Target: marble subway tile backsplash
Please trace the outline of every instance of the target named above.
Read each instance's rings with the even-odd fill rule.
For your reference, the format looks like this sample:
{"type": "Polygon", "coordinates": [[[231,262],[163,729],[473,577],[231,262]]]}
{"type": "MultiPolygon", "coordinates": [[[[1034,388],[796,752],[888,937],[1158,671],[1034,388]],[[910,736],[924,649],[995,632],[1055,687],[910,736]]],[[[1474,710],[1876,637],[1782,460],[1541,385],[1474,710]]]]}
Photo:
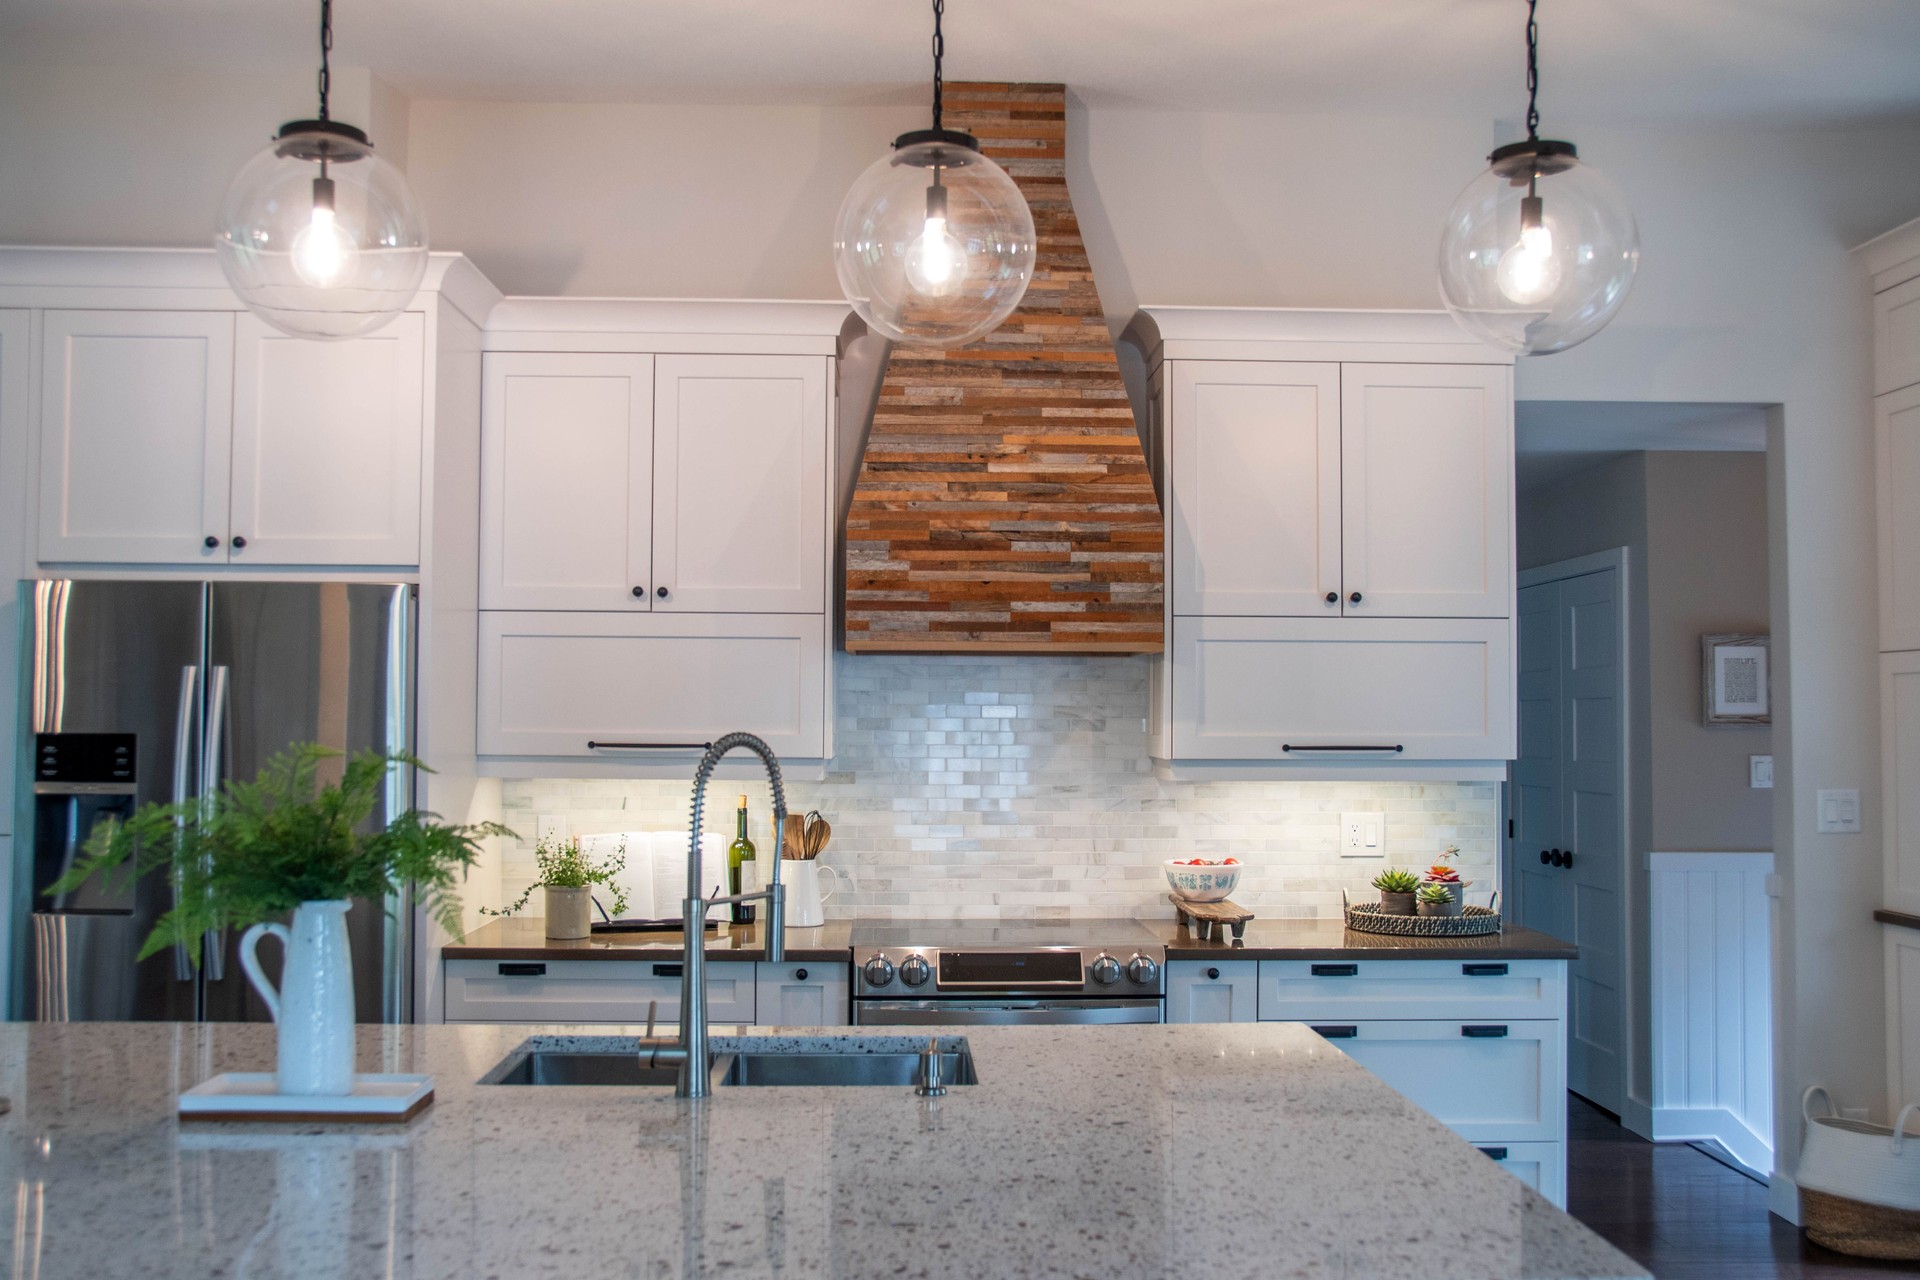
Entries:
{"type": "MultiPolygon", "coordinates": [[[[827,902],[830,917],[1065,919],[1166,914],[1163,858],[1237,856],[1247,868],[1234,899],[1265,917],[1339,917],[1341,888],[1362,892],[1381,865],[1423,866],[1449,843],[1459,845],[1471,901],[1484,902],[1496,876],[1498,789],[1495,783],[1167,782],[1151,775],[1147,744],[1147,660],[1138,658],[855,656],[836,657],[836,756],[824,781],[789,783],[789,805],[797,812],[817,808],[833,823],[833,839],[822,860],[851,875],[854,889],[827,902]],[[1384,813],[1387,858],[1342,859],[1337,846],[1340,813],[1354,810],[1384,813]]],[[[502,885],[510,902],[533,877],[532,842],[540,815],[564,816],[570,833],[686,829],[691,781],[539,780],[504,782],[505,822],[525,839],[507,851],[502,885]]],[[[771,852],[768,785],[718,780],[710,788],[705,827],[731,837],[735,795],[748,793],[756,846],[771,852]]]]}

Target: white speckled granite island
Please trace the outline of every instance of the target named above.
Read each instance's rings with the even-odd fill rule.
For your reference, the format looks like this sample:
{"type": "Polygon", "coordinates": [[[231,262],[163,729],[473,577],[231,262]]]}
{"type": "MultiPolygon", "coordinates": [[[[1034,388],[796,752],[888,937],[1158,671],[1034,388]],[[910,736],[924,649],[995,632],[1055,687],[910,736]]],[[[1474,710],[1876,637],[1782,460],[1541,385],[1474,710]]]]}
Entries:
{"type": "MultiPolygon", "coordinates": [[[[16,1211],[8,1215],[17,1274],[485,1280],[489,1277],[922,1277],[958,1280],[1305,1277],[1329,1280],[1643,1277],[1647,1274],[1299,1024],[965,1029],[981,1082],[929,1103],[903,1088],[717,1088],[708,1101],[687,1104],[663,1088],[481,1086],[476,1081],[529,1036],[567,1028],[429,1026],[361,1029],[361,1070],[431,1071],[438,1100],[407,1127],[180,1125],[172,1110],[177,1092],[219,1071],[271,1069],[272,1028],[248,1025],[88,1024],[0,1026],[0,1088],[14,1103],[0,1126],[16,1211]]],[[[832,1031],[834,1039],[900,1033],[832,1031]]]]}

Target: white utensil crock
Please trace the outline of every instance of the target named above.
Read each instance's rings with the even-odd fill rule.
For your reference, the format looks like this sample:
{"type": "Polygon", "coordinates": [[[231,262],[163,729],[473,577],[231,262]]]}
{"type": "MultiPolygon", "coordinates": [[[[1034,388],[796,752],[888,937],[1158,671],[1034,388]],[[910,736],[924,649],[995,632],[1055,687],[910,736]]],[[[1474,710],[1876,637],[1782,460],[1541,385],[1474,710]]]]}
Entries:
{"type": "Polygon", "coordinates": [[[824,903],[839,887],[837,870],[813,860],[794,859],[782,861],[782,878],[786,885],[787,925],[791,927],[816,927],[825,924],[824,903]],[[822,871],[835,877],[836,884],[823,893],[820,877],[822,871]]]}
{"type": "Polygon", "coordinates": [[[349,901],[306,901],[295,910],[291,929],[278,923],[254,924],[242,937],[239,952],[242,967],[268,1007],[278,1029],[276,1076],[278,1091],[283,1094],[344,1096],[352,1092],[354,1080],[354,991],[345,917],[349,901]],[[284,953],[281,987],[277,990],[267,981],[256,955],[259,940],[270,933],[281,941],[284,953]]]}

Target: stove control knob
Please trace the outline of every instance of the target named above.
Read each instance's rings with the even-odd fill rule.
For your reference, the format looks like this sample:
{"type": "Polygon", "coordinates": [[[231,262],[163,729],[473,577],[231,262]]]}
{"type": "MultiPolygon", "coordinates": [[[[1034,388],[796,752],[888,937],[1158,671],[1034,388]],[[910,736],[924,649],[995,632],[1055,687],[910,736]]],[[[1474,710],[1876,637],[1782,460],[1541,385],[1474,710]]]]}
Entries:
{"type": "Polygon", "coordinates": [[[924,985],[931,976],[931,967],[921,955],[914,954],[902,962],[899,968],[899,977],[908,987],[918,987],[924,985]]]}
{"type": "Polygon", "coordinates": [[[895,966],[882,955],[876,954],[865,963],[862,972],[867,983],[874,987],[883,987],[891,983],[895,975],[895,966]]]}
{"type": "Polygon", "coordinates": [[[1149,985],[1157,981],[1160,966],[1152,959],[1146,956],[1136,954],[1128,963],[1126,967],[1127,976],[1134,983],[1140,985],[1149,985]]]}
{"type": "Polygon", "coordinates": [[[1110,955],[1103,953],[1090,965],[1090,974],[1094,981],[1102,986],[1111,985],[1119,981],[1122,971],[1120,963],[1110,955]]]}

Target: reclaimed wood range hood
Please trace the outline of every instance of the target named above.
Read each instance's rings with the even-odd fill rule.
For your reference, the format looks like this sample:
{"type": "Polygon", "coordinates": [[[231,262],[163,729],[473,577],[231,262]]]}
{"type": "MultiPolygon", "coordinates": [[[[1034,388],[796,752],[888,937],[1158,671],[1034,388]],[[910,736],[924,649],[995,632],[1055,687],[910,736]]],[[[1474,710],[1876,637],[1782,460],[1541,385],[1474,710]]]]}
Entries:
{"type": "Polygon", "coordinates": [[[947,83],[945,124],[975,134],[984,153],[1009,171],[1032,208],[1039,243],[1033,281],[1018,309],[999,329],[972,345],[951,350],[895,345],[888,360],[846,521],[845,649],[854,653],[1159,653],[1163,647],[1163,522],[1065,179],[1065,90],[1063,85],[947,83]]]}

